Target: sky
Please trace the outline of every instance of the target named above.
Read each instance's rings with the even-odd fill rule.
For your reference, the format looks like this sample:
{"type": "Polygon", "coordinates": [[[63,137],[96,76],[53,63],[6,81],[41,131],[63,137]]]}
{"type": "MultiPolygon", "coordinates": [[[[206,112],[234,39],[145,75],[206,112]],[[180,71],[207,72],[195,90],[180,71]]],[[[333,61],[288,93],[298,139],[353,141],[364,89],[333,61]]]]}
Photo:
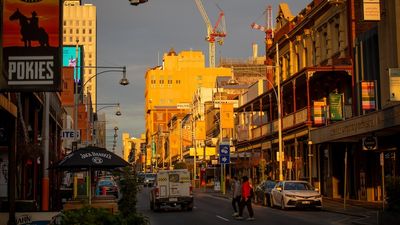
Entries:
{"type": "MultiPolygon", "coordinates": [[[[145,131],[144,102],[144,77],[147,69],[161,64],[163,54],[173,48],[178,53],[185,50],[198,50],[203,52],[208,67],[208,42],[205,41],[206,27],[194,0],[150,0],[146,3],[136,6],[131,6],[128,0],[82,0],[82,4],[89,3],[97,6],[97,66],[127,66],[127,74],[130,84],[126,86],[119,85],[121,73],[105,73],[97,78],[98,91],[97,95],[98,103],[109,103],[120,102],[122,115],[118,117],[114,115],[116,108],[106,108],[100,112],[106,113],[107,126],[107,148],[111,151],[113,143],[115,126],[119,127],[117,142],[116,153],[121,154],[121,140],[122,132],[128,132],[131,136],[138,137],[145,131]]],[[[252,54],[252,43],[258,43],[259,55],[263,55],[265,48],[264,42],[265,34],[258,30],[251,29],[250,24],[255,22],[261,25],[265,24],[265,16],[264,12],[267,5],[272,5],[272,13],[274,22],[280,1],[272,0],[267,1],[259,0],[201,0],[212,25],[216,23],[219,13],[218,5],[224,11],[226,23],[227,36],[222,46],[216,45],[216,60],[220,57],[239,59],[248,59],[252,54]]],[[[311,0],[287,0],[286,2],[289,6],[293,15],[297,15],[311,0]]]]}

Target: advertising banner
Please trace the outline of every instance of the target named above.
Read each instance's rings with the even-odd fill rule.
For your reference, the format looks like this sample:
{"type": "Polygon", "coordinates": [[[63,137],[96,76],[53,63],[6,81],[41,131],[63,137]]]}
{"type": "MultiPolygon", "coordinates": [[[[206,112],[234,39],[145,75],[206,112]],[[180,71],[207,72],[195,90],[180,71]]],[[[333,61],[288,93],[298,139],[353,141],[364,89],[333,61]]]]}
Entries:
{"type": "Polygon", "coordinates": [[[233,129],[234,127],[233,107],[233,104],[231,103],[222,103],[221,106],[221,110],[220,114],[221,120],[221,124],[222,128],[228,128],[233,129]]]}
{"type": "Polygon", "coordinates": [[[63,46],[62,51],[62,66],[65,67],[73,67],[74,69],[74,79],[76,83],[81,84],[83,75],[82,72],[83,71],[81,68],[83,64],[83,46],[81,45],[77,47],[75,46],[63,46]]]}
{"type": "Polygon", "coordinates": [[[61,61],[60,57],[61,53],[60,47],[62,26],[61,25],[62,16],[61,0],[37,0],[33,1],[27,0],[3,0],[2,18],[3,22],[2,39],[2,48],[3,58],[0,80],[0,89],[8,91],[61,91],[61,61]]]}
{"type": "Polygon", "coordinates": [[[329,96],[329,104],[330,120],[333,121],[339,121],[343,119],[343,113],[342,98],[342,94],[338,94],[332,93],[329,96]]]}
{"type": "Polygon", "coordinates": [[[390,101],[400,101],[400,69],[398,68],[389,68],[389,75],[390,93],[390,101]]]}
{"type": "Polygon", "coordinates": [[[361,82],[362,98],[362,110],[368,110],[375,109],[376,107],[376,103],[375,97],[376,99],[375,92],[375,82],[373,81],[363,81],[361,82]]]}
{"type": "Polygon", "coordinates": [[[326,107],[325,101],[314,101],[313,104],[313,112],[314,124],[317,125],[324,125],[326,122],[326,111],[325,107],[326,107]]]}
{"type": "Polygon", "coordinates": [[[206,139],[205,122],[206,121],[196,121],[196,126],[195,139],[198,140],[204,140],[206,139]]]}

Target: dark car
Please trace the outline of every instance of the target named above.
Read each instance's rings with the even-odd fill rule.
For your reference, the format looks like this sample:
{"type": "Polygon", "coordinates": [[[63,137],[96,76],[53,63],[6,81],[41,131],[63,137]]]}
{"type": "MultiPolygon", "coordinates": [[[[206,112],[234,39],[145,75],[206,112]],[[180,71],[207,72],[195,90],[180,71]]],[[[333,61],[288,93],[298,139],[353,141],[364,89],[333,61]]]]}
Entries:
{"type": "Polygon", "coordinates": [[[156,177],[156,174],[154,173],[145,173],[144,182],[144,186],[151,187],[154,185],[156,177]]]}
{"type": "Polygon", "coordinates": [[[102,179],[98,181],[97,186],[97,191],[99,195],[114,195],[117,199],[118,197],[118,195],[119,189],[115,181],[113,180],[106,179],[102,179]]]}
{"type": "Polygon", "coordinates": [[[254,191],[255,193],[257,203],[261,203],[263,205],[270,206],[270,197],[271,191],[274,187],[276,184],[276,182],[272,180],[264,180],[257,186],[256,187],[254,191]]]}

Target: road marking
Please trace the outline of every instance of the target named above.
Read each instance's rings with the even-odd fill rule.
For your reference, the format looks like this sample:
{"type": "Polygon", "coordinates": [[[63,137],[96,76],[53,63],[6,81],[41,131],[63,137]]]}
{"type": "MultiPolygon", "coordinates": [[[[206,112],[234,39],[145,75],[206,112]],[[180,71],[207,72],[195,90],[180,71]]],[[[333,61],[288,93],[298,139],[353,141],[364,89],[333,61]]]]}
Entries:
{"type": "Polygon", "coordinates": [[[227,222],[229,222],[229,219],[222,217],[218,215],[216,215],[216,217],[223,220],[227,222]]]}

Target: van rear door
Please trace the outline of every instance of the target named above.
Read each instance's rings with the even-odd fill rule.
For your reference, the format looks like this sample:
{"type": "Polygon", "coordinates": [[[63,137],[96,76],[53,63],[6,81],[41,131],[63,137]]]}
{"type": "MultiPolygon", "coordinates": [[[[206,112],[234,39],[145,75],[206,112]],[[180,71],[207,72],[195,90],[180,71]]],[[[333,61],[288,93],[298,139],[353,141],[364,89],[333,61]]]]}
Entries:
{"type": "Polygon", "coordinates": [[[170,171],[169,176],[168,174],[169,184],[169,193],[171,197],[185,196],[189,196],[190,194],[190,175],[188,171],[182,171],[176,170],[174,171],[170,171]]]}
{"type": "Polygon", "coordinates": [[[168,197],[169,195],[168,172],[166,171],[160,171],[157,175],[157,185],[159,189],[159,196],[163,198],[164,197],[168,197]]]}

